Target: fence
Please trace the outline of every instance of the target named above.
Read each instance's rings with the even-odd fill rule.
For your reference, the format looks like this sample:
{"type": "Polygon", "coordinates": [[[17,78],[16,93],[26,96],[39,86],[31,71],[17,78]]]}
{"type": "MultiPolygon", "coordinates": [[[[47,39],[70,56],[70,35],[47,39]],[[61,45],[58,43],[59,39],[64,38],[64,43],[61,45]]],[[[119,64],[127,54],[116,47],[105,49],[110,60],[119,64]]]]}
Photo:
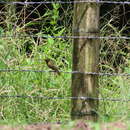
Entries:
{"type": "MultiPolygon", "coordinates": [[[[83,100],[93,100],[116,101],[121,101],[126,102],[130,101],[130,99],[112,98],[104,98],[86,97],[54,97],[36,96],[32,96],[24,95],[26,96],[20,95],[0,95],[0,98],[37,98],[45,100],[74,100],[78,99],[83,100]]],[[[121,39],[130,40],[130,37],[122,36],[117,37],[115,36],[54,36],[34,35],[19,35],[13,34],[15,35],[1,35],[0,37],[3,38],[9,37],[13,38],[17,37],[18,38],[33,37],[33,38],[37,37],[46,38],[54,38],[73,39],[81,38],[86,39],[108,39],[106,40],[113,39],[121,39]]],[[[95,1],[87,0],[89,1],[65,1],[67,2],[61,1],[54,1],[36,2],[0,2],[2,4],[10,4],[17,5],[15,4],[27,5],[44,4],[51,4],[55,3],[62,4],[74,4],[90,2],[92,3],[94,2],[95,4],[95,1]]],[[[67,71],[69,72],[64,71],[60,71],[61,73],[78,74],[92,75],[103,76],[130,76],[130,73],[108,73],[86,72],[72,71],[67,71]]],[[[53,71],[43,70],[39,70],[17,69],[0,69],[0,72],[29,72],[42,73],[55,72],[53,71]]],[[[120,4],[124,5],[126,4],[130,4],[130,2],[125,2],[127,1],[122,2],[112,1],[102,1],[96,0],[96,3],[99,4],[105,4],[103,3],[110,4],[120,4]]],[[[86,31],[85,33],[87,33],[86,31]]]]}

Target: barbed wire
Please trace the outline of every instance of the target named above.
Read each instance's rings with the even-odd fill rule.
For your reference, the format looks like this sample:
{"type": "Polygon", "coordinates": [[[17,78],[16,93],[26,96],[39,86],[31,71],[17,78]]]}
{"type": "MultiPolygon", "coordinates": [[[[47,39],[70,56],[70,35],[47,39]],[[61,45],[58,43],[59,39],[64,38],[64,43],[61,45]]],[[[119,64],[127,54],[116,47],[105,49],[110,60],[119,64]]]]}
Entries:
{"type": "MultiPolygon", "coordinates": [[[[19,95],[0,95],[0,98],[27,98],[34,99],[51,100],[94,100],[107,101],[124,102],[130,102],[130,99],[116,98],[105,98],[87,97],[55,97],[37,96],[19,95]]],[[[4,2],[0,1],[1,4],[19,4],[23,5],[40,4],[51,4],[55,3],[62,4],[73,4],[82,3],[86,3],[90,2],[91,3],[95,2],[101,4],[107,3],[108,4],[130,4],[130,2],[124,1],[125,2],[109,1],[102,1],[98,0],[94,1],[90,0],[86,0],[86,1],[53,1],[35,2],[4,2]]],[[[21,38],[26,37],[33,37],[50,38],[55,38],[70,39],[68,38],[75,39],[81,38],[86,39],[121,39],[130,40],[130,37],[122,36],[117,37],[107,36],[44,36],[30,35],[26,35],[22,36],[22,35],[4,36],[1,35],[0,37],[17,37],[21,38]]],[[[79,74],[93,75],[104,76],[130,76],[130,73],[110,73],[86,72],[73,71],[69,72],[65,71],[59,71],[62,73],[79,74]]],[[[40,73],[49,72],[54,72],[56,71],[40,70],[30,70],[24,69],[20,70],[16,69],[0,69],[0,72],[36,72],[40,73]]],[[[86,31],[85,33],[87,33],[86,31]]]]}
{"type": "Polygon", "coordinates": [[[34,96],[20,95],[0,95],[0,98],[27,98],[36,99],[51,100],[79,100],[77,99],[82,100],[99,100],[114,101],[118,101],[129,102],[130,100],[130,99],[116,98],[103,98],[89,97],[53,97],[39,96],[34,96]]]}
{"type": "Polygon", "coordinates": [[[22,38],[27,37],[42,38],[56,38],[69,39],[69,38],[74,39],[79,39],[77,38],[86,39],[123,39],[130,40],[130,37],[122,36],[117,37],[111,36],[44,36],[30,35],[22,35],[24,36],[20,35],[14,35],[8,36],[2,35],[4,36],[0,36],[0,37],[7,38],[13,38],[11,37],[16,38],[14,37],[22,38]]]}
{"type": "MultiPolygon", "coordinates": [[[[106,76],[130,76],[130,73],[108,73],[94,72],[87,72],[73,71],[60,71],[58,72],[64,73],[79,74],[93,75],[106,76]]],[[[56,72],[51,70],[50,71],[48,70],[38,70],[24,69],[0,69],[0,72],[36,72],[41,73],[48,72],[46,73],[51,72],[56,72]]]]}
{"type": "Polygon", "coordinates": [[[98,0],[83,0],[85,1],[81,0],[83,1],[44,1],[36,2],[38,1],[32,2],[25,2],[27,1],[23,2],[10,2],[0,1],[0,4],[16,4],[27,5],[42,4],[55,4],[53,3],[60,4],[71,4],[86,3],[92,3],[105,4],[103,3],[110,4],[130,4],[130,2],[126,1],[122,2],[124,1],[104,1],[100,0],[102,1],[98,0]]]}

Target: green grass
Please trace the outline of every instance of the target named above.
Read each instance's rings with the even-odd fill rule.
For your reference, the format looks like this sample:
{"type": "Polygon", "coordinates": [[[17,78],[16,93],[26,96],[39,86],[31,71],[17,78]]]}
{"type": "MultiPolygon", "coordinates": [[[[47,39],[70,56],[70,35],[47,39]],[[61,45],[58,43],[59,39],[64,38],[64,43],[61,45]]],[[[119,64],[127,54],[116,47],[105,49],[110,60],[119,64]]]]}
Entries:
{"type": "MultiPolygon", "coordinates": [[[[62,39],[55,39],[51,38],[45,39],[39,39],[40,43],[32,37],[24,37],[20,38],[9,37],[7,38],[0,38],[0,69],[7,69],[11,68],[16,69],[48,70],[49,70],[45,63],[44,58],[52,58],[62,71],[71,71],[72,61],[72,40],[62,39]],[[29,45],[29,49],[33,52],[27,55],[26,52],[26,45],[29,45]]],[[[55,122],[59,121],[63,122],[70,121],[71,101],[69,100],[46,100],[35,98],[0,98],[0,124],[21,124],[25,123],[46,122],[55,122]]],[[[24,72],[0,72],[0,95],[22,95],[35,96],[58,97],[67,97],[71,96],[71,75],[67,73],[63,73],[59,76],[52,73],[46,73],[24,72]]],[[[99,97],[104,98],[115,98],[128,99],[130,96],[130,81],[127,77],[113,76],[100,76],[99,79],[99,89],[100,93],[99,97]]],[[[100,71],[105,72],[119,72],[114,67],[117,61],[117,57],[120,53],[128,62],[128,55],[124,54],[124,50],[117,50],[127,41],[115,40],[102,40],[100,55],[100,71]],[[110,51],[115,53],[109,56],[110,51]]],[[[49,22],[49,27],[46,22],[42,24],[41,29],[35,35],[42,36],[40,35],[45,35],[49,36],[52,35],[57,36],[66,34],[71,35],[71,23],[67,27],[63,25],[59,26],[57,25],[58,21],[61,17],[58,15],[60,14],[59,9],[62,6],[57,4],[52,6],[52,10],[46,9],[46,13],[42,16],[36,9],[35,12],[38,16],[38,20],[44,20],[49,22]]],[[[128,120],[130,112],[130,106],[129,102],[118,102],[106,101],[104,100],[99,102],[99,113],[100,121],[105,122],[119,120],[128,120]]],[[[32,21],[30,21],[24,25],[17,25],[16,29],[16,33],[22,35],[28,35],[24,30],[24,27],[29,28],[33,31],[32,25],[37,25],[38,21],[35,19],[32,21]]],[[[109,21],[101,30],[102,35],[108,35],[111,31],[116,30],[116,32],[120,31],[115,29],[112,25],[111,27],[109,21]]],[[[7,26],[5,29],[1,27],[0,30],[0,35],[12,35],[14,32],[7,26]]],[[[119,64],[118,69],[123,68],[123,72],[130,73],[129,64],[119,64]]],[[[65,12],[66,17],[72,18],[71,15],[72,15],[71,10],[68,14],[65,12]]],[[[114,33],[116,36],[118,34],[114,33]]]]}

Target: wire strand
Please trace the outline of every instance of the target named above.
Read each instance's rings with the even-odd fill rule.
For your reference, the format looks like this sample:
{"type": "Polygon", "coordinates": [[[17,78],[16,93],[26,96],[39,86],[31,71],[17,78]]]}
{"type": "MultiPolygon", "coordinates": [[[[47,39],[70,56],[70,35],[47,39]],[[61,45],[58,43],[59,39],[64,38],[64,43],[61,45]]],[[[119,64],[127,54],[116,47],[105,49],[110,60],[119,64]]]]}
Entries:
{"type": "MultiPolygon", "coordinates": [[[[87,72],[73,71],[58,71],[62,73],[79,74],[77,73],[81,74],[92,75],[107,76],[130,76],[130,73],[102,73],[98,72],[100,73],[96,72],[87,72]]],[[[56,71],[42,70],[38,70],[24,69],[0,69],[0,72],[32,72],[43,73],[54,72],[56,71]]]]}
{"type": "Polygon", "coordinates": [[[42,4],[55,4],[53,3],[58,4],[71,4],[86,3],[92,3],[105,4],[103,3],[110,4],[124,4],[122,5],[127,4],[128,4],[129,6],[130,2],[126,1],[122,2],[123,1],[104,1],[100,0],[102,1],[98,0],[83,0],[81,1],[44,1],[36,2],[38,1],[32,2],[10,2],[0,1],[0,4],[16,4],[27,5],[42,4]]]}
{"type": "Polygon", "coordinates": [[[18,35],[7,36],[3,35],[4,36],[1,35],[0,37],[6,38],[10,38],[14,37],[12,38],[19,37],[17,38],[31,37],[35,38],[36,37],[41,38],[39,37],[44,38],[56,38],[69,39],[69,38],[74,39],[79,39],[77,38],[86,39],[123,39],[130,40],[130,37],[122,36],[118,37],[114,37],[108,36],[109,37],[105,36],[44,36],[30,35],[26,35],[22,36],[18,35]]]}
{"type": "Polygon", "coordinates": [[[114,101],[118,101],[129,102],[130,100],[130,99],[115,98],[102,98],[88,97],[53,97],[39,96],[34,96],[20,95],[0,95],[0,98],[28,98],[35,99],[36,97],[36,99],[51,100],[79,100],[77,99],[82,100],[99,100],[114,101]]]}

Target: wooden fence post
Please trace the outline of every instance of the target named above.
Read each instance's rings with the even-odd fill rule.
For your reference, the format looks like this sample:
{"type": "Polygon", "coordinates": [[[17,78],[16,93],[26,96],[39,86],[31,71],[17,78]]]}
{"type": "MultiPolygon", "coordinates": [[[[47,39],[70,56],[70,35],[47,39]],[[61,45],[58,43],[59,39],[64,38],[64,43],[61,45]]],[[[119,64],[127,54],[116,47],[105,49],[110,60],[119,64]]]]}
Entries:
{"type": "MultiPolygon", "coordinates": [[[[73,64],[72,69],[73,71],[88,72],[98,72],[99,56],[99,40],[97,39],[79,38],[77,38],[73,40],[73,64]]],[[[96,2],[94,3],[89,3],[83,2],[85,3],[76,3],[74,6],[74,10],[73,29],[73,35],[76,36],[98,36],[99,28],[99,6],[96,2]]],[[[72,97],[92,97],[97,98],[98,96],[98,76],[96,75],[89,75],[82,73],[83,74],[80,73],[76,74],[72,74],[72,97]]],[[[98,116],[97,117],[98,104],[98,100],[89,99],[85,100],[77,99],[72,99],[72,103],[71,118],[74,119],[80,119],[91,120],[96,121],[98,116]]],[[[97,1],[95,0],[94,0],[92,1],[97,1]]]]}

